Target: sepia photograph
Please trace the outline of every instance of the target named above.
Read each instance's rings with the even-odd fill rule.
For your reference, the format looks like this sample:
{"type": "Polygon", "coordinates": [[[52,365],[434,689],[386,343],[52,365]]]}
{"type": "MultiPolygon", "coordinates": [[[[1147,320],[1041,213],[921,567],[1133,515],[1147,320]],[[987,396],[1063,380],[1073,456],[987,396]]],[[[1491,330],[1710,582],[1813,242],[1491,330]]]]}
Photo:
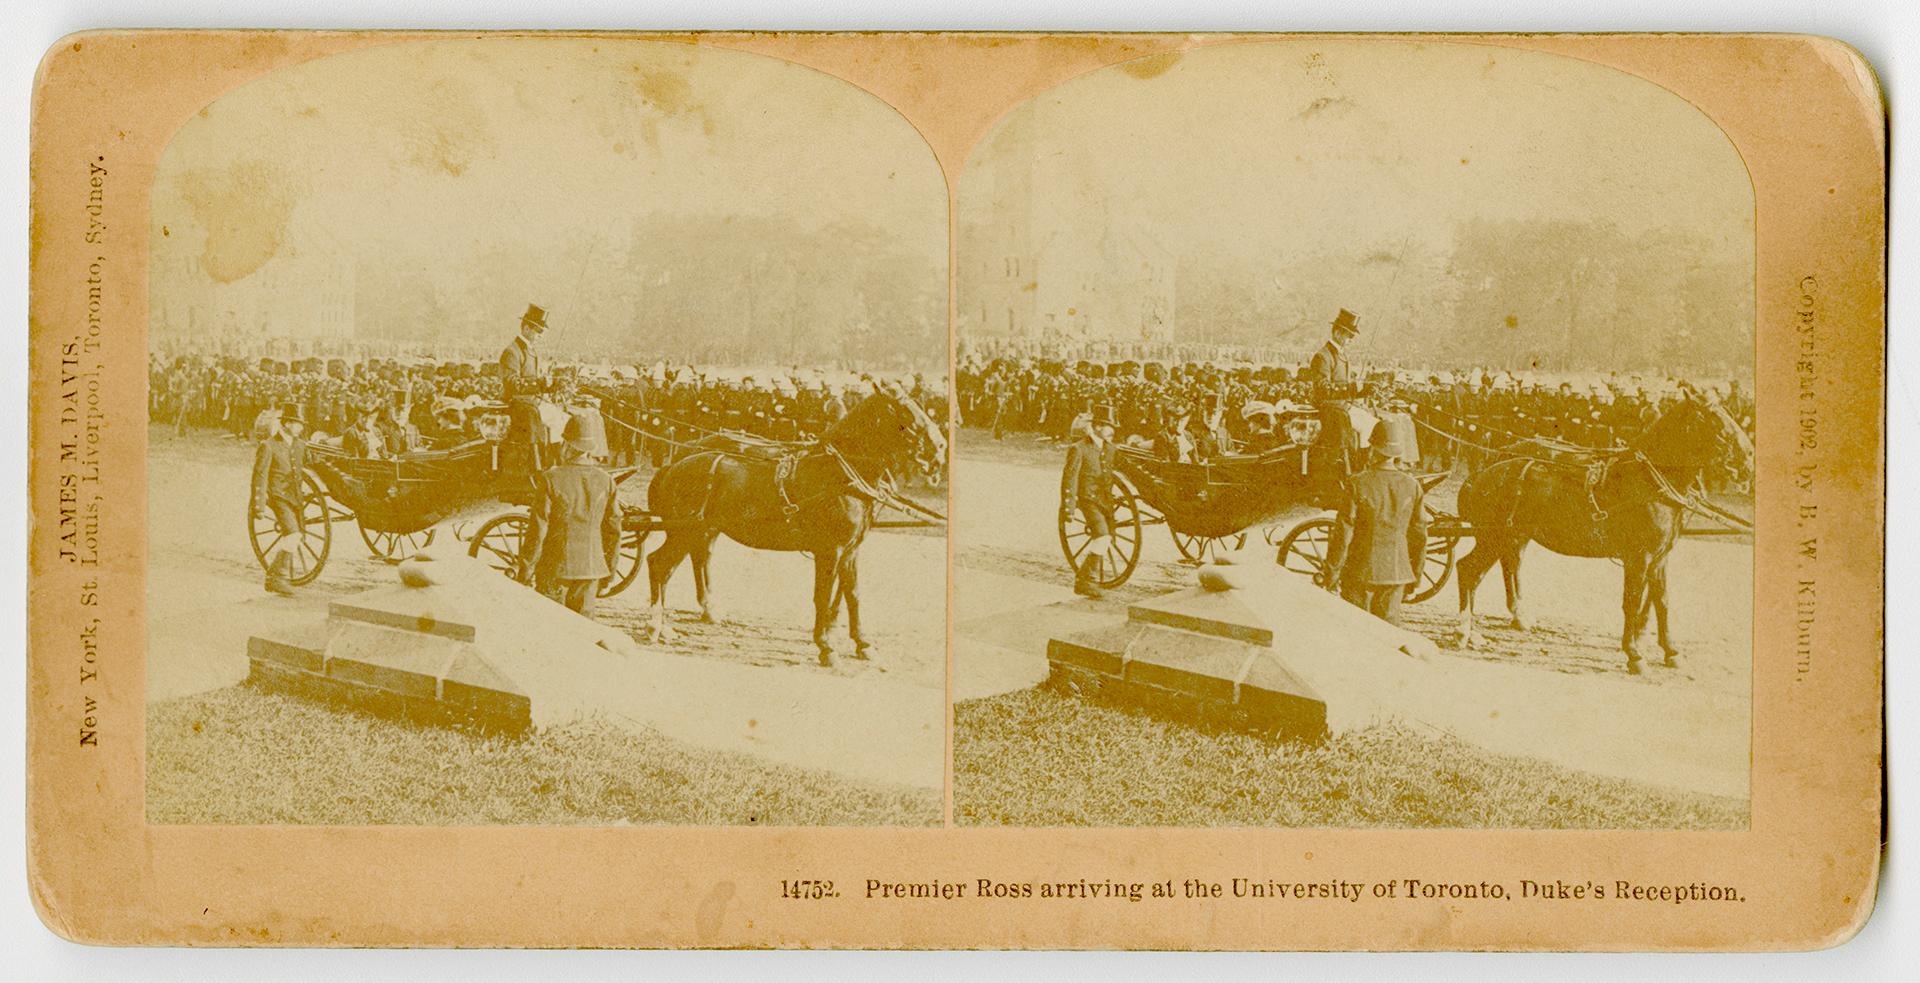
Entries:
{"type": "Polygon", "coordinates": [[[30,100],[25,900],[59,939],[102,946],[750,949],[1778,951],[1840,946],[1869,922],[1885,861],[1887,482],[1887,109],[1872,62],[1841,39],[1795,34],[1326,34],[1134,32],[153,30],[80,30],[46,47],[30,100]]]}
{"type": "Polygon", "coordinates": [[[954,815],[957,824],[1739,829],[1747,827],[1753,643],[1754,195],[1742,157],[1714,122],[1676,94],[1623,72],[1558,55],[1466,43],[1298,40],[1220,45],[1135,59],[1068,80],[1009,111],[974,150],[957,189],[954,649],[954,815]]]}
{"type": "Polygon", "coordinates": [[[926,825],[941,820],[945,746],[946,186],[929,147],[893,109],[844,81],[773,58],[677,43],[548,37],[394,42],[273,71],[207,104],[167,145],[152,188],[147,493],[147,814],[152,823],[926,825]]]}

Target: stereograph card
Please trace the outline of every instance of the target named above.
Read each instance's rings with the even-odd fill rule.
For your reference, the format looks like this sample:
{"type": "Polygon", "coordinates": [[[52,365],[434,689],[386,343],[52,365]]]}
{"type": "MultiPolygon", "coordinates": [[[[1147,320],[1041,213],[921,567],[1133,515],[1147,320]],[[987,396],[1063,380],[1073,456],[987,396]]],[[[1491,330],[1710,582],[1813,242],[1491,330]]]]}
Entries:
{"type": "Polygon", "coordinates": [[[1782,35],[567,34],[129,30],[76,34],[47,52],[32,98],[28,867],[38,911],[60,936],[99,944],[657,947],[1759,950],[1817,948],[1849,939],[1873,909],[1882,839],[1886,124],[1872,68],[1839,41],[1782,35]]]}

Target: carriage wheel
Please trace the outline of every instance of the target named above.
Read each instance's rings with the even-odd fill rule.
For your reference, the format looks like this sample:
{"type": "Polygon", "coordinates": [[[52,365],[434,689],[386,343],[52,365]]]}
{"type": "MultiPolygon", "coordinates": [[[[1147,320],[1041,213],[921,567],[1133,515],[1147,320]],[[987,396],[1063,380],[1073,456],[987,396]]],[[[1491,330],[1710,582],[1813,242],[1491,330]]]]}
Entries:
{"type": "Polygon", "coordinates": [[[1336,520],[1324,516],[1303,521],[1290,530],[1280,544],[1276,561],[1285,569],[1310,576],[1316,585],[1324,586],[1326,558],[1330,539],[1336,520]]]}
{"type": "Polygon", "coordinates": [[[397,563],[413,555],[431,544],[435,532],[433,528],[410,533],[372,532],[361,525],[360,535],[370,552],[375,558],[388,563],[397,563]]]}
{"type": "Polygon", "coordinates": [[[506,513],[489,520],[481,526],[472,539],[468,554],[484,561],[489,567],[521,583],[528,583],[528,572],[522,569],[522,548],[528,534],[530,523],[528,517],[521,513],[506,513]]]}
{"type": "MultiPolygon", "coordinates": [[[[1124,585],[1138,565],[1142,547],[1142,518],[1137,497],[1126,480],[1115,474],[1110,491],[1110,499],[1113,505],[1110,525],[1112,533],[1104,558],[1104,577],[1096,583],[1100,588],[1109,589],[1124,585]]],[[[1059,517],[1060,542],[1070,569],[1077,571],[1092,537],[1085,527],[1084,519],[1077,510],[1059,517]]]]}
{"type": "Polygon", "coordinates": [[[603,581],[598,591],[597,597],[606,598],[620,594],[635,581],[641,568],[645,542],[649,534],[647,530],[623,529],[620,544],[610,577],[603,581]]]}
{"type": "Polygon", "coordinates": [[[1175,544],[1182,557],[1191,563],[1200,564],[1225,552],[1241,550],[1247,543],[1247,534],[1243,532],[1224,537],[1206,537],[1184,534],[1169,527],[1175,544]]]}
{"type": "Polygon", "coordinates": [[[1405,599],[1405,603],[1420,603],[1437,595],[1449,581],[1455,565],[1455,549],[1459,540],[1457,536],[1429,536],[1425,546],[1423,561],[1418,573],[1419,581],[1410,586],[1405,599]]]}
{"type": "Polygon", "coordinates": [[[279,533],[275,516],[254,514],[251,501],[248,505],[250,543],[257,562],[265,572],[269,567],[269,555],[284,547],[292,558],[292,585],[299,586],[310,583],[319,575],[330,552],[333,510],[322,486],[310,471],[301,475],[300,529],[286,534],[279,533]]]}

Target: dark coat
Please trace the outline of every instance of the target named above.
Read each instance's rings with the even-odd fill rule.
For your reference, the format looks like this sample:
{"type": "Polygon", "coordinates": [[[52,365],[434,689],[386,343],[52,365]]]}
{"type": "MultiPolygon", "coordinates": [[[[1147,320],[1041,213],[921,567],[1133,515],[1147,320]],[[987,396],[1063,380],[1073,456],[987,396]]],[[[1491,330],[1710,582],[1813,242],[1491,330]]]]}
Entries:
{"type": "Polygon", "coordinates": [[[548,579],[571,580],[600,580],[610,575],[610,554],[617,546],[621,532],[613,479],[605,470],[589,465],[570,464],[557,466],[535,475],[538,496],[531,513],[530,541],[534,544],[530,561],[539,583],[548,579]]]}
{"type": "Polygon", "coordinates": [[[1426,535],[1426,519],[1421,505],[1423,493],[1417,479],[1404,471],[1376,467],[1359,472],[1350,480],[1351,495],[1329,553],[1329,562],[1339,564],[1342,584],[1379,586],[1408,584],[1417,581],[1412,558],[1423,554],[1426,535]]]}
{"type": "Polygon", "coordinates": [[[1330,339],[1313,356],[1309,366],[1308,377],[1318,387],[1320,398],[1329,398],[1346,395],[1351,383],[1351,371],[1347,356],[1330,339]]]}
{"type": "Polygon", "coordinates": [[[1111,485],[1116,451],[1112,442],[1098,444],[1090,437],[1083,437],[1070,446],[1063,474],[1061,493],[1063,506],[1086,504],[1104,510],[1111,509],[1109,492],[1111,485]]]}
{"type": "Polygon", "coordinates": [[[304,467],[305,443],[299,439],[288,440],[271,436],[259,443],[251,483],[254,510],[265,513],[271,500],[287,504],[298,509],[301,501],[300,481],[304,467]]]}
{"type": "Polygon", "coordinates": [[[502,351],[499,361],[501,371],[502,399],[510,399],[517,395],[530,395],[543,391],[540,379],[543,367],[537,354],[521,338],[517,337],[502,351]]]}

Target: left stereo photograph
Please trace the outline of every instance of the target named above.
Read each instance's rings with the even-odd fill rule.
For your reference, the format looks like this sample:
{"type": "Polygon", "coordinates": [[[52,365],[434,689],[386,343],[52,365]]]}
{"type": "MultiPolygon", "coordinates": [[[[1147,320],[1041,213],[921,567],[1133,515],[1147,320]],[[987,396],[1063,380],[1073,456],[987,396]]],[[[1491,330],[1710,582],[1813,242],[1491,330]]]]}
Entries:
{"type": "Polygon", "coordinates": [[[769,56],[645,40],[521,38],[407,40],[286,66],[225,92],[177,130],[151,179],[146,449],[146,817],[151,824],[929,826],[944,818],[947,388],[947,183],[927,142],[890,106],[846,81],[769,56]]]}

